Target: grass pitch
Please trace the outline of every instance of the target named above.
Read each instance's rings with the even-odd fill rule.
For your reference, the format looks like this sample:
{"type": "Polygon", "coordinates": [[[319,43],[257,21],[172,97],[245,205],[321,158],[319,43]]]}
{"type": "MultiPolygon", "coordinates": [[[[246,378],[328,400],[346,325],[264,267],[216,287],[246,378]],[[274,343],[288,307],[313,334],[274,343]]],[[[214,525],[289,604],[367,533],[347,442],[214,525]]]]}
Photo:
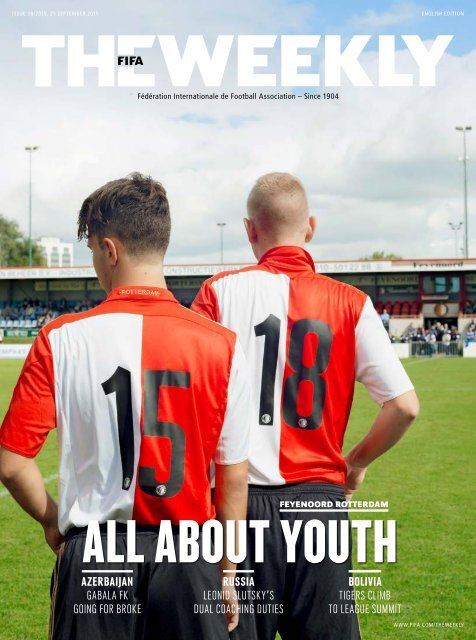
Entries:
{"type": "MultiPolygon", "coordinates": [[[[404,440],[393,450],[372,465],[365,482],[355,499],[389,501],[389,512],[382,517],[396,519],[398,532],[398,563],[376,567],[370,561],[364,568],[381,568],[382,587],[373,590],[390,590],[392,604],[401,604],[401,613],[371,613],[359,616],[363,640],[411,639],[468,640],[476,638],[476,628],[471,615],[476,592],[471,565],[474,560],[470,542],[473,538],[476,518],[471,507],[475,483],[474,444],[476,360],[442,359],[408,360],[404,363],[416,387],[421,403],[421,415],[404,440]],[[436,627],[440,623],[463,624],[458,627],[436,627]]],[[[42,640],[46,638],[49,612],[49,586],[54,557],[44,542],[41,528],[23,513],[0,485],[0,640],[42,640]]],[[[345,452],[368,430],[376,410],[362,386],[358,385],[345,445],[345,452]]],[[[52,434],[37,460],[51,493],[56,496],[57,488],[54,478],[57,468],[56,437],[52,434]]],[[[20,362],[0,361],[0,415],[5,412],[21,366],[20,362]]],[[[360,515],[354,517],[380,517],[376,514],[360,515]]]]}

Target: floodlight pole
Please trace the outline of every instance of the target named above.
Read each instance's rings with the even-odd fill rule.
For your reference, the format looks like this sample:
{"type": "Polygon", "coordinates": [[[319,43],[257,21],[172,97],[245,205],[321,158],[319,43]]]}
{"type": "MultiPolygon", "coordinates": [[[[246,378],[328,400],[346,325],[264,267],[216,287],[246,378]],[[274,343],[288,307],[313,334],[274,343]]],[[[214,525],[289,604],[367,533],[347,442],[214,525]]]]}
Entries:
{"type": "Polygon", "coordinates": [[[225,263],[224,262],[223,238],[223,232],[224,228],[226,225],[226,223],[217,223],[217,225],[220,229],[220,256],[221,264],[225,263]]]}
{"type": "Polygon", "coordinates": [[[472,130],[472,126],[456,126],[455,129],[463,133],[463,157],[462,157],[464,173],[464,257],[467,258],[469,257],[469,244],[468,219],[467,184],[467,162],[468,158],[466,152],[466,132],[472,130]]]}
{"type": "Polygon", "coordinates": [[[29,152],[29,223],[28,246],[28,264],[30,268],[32,265],[32,153],[38,149],[38,146],[28,146],[24,149],[29,152]]]}

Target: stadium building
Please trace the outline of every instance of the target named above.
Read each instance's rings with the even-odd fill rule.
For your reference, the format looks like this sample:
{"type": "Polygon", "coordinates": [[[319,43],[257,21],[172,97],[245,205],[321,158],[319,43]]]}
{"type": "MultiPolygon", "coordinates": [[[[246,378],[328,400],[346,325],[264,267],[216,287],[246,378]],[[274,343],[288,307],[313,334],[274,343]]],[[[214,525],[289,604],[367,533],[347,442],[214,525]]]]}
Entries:
{"type": "Polygon", "coordinates": [[[74,253],[73,243],[66,243],[55,237],[41,237],[37,244],[44,250],[48,267],[70,267],[74,266],[73,251],[74,253]]]}
{"type": "MultiPolygon", "coordinates": [[[[399,259],[391,260],[342,261],[316,262],[316,271],[359,288],[369,295],[387,327],[400,356],[442,354],[476,356],[476,343],[473,339],[473,325],[476,321],[476,259],[446,260],[399,259]],[[451,333],[451,342],[422,347],[436,325],[438,334],[451,333]]],[[[105,297],[92,267],[51,268],[0,268],[0,329],[8,339],[33,337],[44,323],[62,313],[84,310],[101,302],[105,297]]],[[[210,265],[166,265],[165,270],[167,285],[181,303],[189,307],[202,282],[211,276],[224,270],[242,268],[243,264],[210,265]]]]}

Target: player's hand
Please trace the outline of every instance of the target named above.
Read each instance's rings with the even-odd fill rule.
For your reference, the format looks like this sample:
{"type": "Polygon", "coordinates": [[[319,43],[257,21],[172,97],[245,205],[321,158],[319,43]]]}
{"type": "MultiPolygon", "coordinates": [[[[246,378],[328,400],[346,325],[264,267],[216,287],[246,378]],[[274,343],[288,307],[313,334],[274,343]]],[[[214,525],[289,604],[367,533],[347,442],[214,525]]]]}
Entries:
{"type": "Polygon", "coordinates": [[[367,469],[367,467],[361,467],[354,465],[346,459],[347,469],[347,476],[345,486],[344,486],[346,499],[348,502],[352,497],[353,493],[357,490],[362,483],[364,479],[367,469]]]}
{"type": "Polygon", "coordinates": [[[225,595],[224,599],[224,603],[226,608],[226,617],[228,628],[228,632],[232,632],[238,625],[239,616],[238,607],[238,599],[235,587],[231,587],[225,584],[222,588],[225,595]]]}
{"type": "Polygon", "coordinates": [[[50,525],[44,527],[44,531],[45,539],[47,543],[54,553],[57,555],[59,551],[60,547],[64,540],[63,536],[56,525],[50,525]]]}

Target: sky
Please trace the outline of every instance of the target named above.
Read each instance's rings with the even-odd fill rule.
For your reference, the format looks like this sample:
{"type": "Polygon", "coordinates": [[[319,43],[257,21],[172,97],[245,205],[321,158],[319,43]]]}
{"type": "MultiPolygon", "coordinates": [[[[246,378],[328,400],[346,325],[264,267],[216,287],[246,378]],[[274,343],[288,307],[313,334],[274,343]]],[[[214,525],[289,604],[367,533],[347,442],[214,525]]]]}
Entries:
{"type": "MultiPolygon", "coordinates": [[[[317,233],[309,248],[316,260],[352,260],[379,250],[414,258],[454,258],[455,238],[448,223],[463,221],[462,134],[454,130],[456,125],[475,125],[476,86],[475,5],[472,1],[397,2],[256,0],[158,3],[154,0],[104,2],[35,0],[24,2],[5,0],[0,11],[2,99],[0,103],[0,213],[18,221],[23,231],[28,230],[28,156],[23,147],[39,145],[33,156],[33,236],[57,236],[75,243],[77,214],[84,198],[103,183],[139,170],[163,182],[170,200],[173,224],[168,264],[219,262],[219,222],[224,222],[225,261],[231,263],[253,261],[243,228],[247,196],[258,176],[271,171],[287,171],[299,177],[306,187],[311,210],[318,220],[317,233]],[[400,72],[415,73],[415,66],[400,35],[419,34],[428,44],[439,34],[455,35],[437,69],[437,87],[355,87],[344,81],[336,101],[137,101],[137,89],[98,87],[94,70],[87,73],[85,88],[65,87],[65,51],[55,58],[52,88],[34,87],[33,51],[21,47],[21,34],[85,34],[87,47],[94,53],[98,34],[174,34],[181,47],[189,34],[203,34],[210,44],[221,34],[340,34],[345,43],[356,33],[373,36],[359,61],[375,79],[378,60],[377,35],[397,35],[396,69],[400,72]],[[91,11],[91,17],[60,17],[52,13],[67,9],[91,11]],[[27,9],[46,11],[48,16],[14,15],[27,9]],[[441,10],[465,15],[438,15],[441,10]]],[[[476,253],[475,130],[467,135],[470,256],[476,253]]],[[[169,90],[159,46],[146,51],[143,72],[157,73],[157,91],[169,90]]],[[[233,53],[220,90],[237,91],[233,53]]],[[[75,264],[90,264],[90,255],[84,244],[75,244],[75,264]]],[[[187,91],[205,90],[196,72],[187,91]]],[[[322,50],[316,49],[315,64],[322,67],[322,50]]]]}

